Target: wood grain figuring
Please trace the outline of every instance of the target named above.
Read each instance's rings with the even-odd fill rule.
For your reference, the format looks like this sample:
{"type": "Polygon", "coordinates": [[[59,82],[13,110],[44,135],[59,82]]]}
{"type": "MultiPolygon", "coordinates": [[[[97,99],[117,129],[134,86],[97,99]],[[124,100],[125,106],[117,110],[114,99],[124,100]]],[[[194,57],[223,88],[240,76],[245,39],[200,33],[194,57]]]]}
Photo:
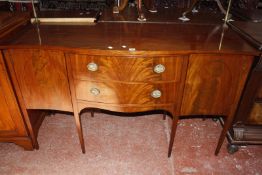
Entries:
{"type": "Polygon", "coordinates": [[[12,62],[21,91],[27,108],[30,109],[53,109],[65,111],[72,111],[71,99],[69,89],[65,60],[63,52],[57,51],[43,50],[39,50],[15,49],[13,50],[9,50],[5,52],[5,56],[12,61],[12,62]]]}
{"type": "Polygon", "coordinates": [[[98,56],[70,54],[71,62],[72,65],[74,78],[82,80],[108,80],[125,81],[127,82],[132,81],[141,82],[164,81],[172,81],[176,82],[180,81],[181,76],[182,66],[186,56],[159,57],[120,57],[98,56]],[[154,67],[159,64],[163,65],[165,68],[165,72],[159,74],[154,72],[154,67]],[[90,63],[96,63],[98,66],[98,70],[94,72],[88,70],[86,66],[90,63]]]}
{"type": "MultiPolygon", "coordinates": [[[[204,18],[201,23],[195,23],[194,16],[190,22],[185,24],[174,19],[172,23],[126,23],[102,22],[92,26],[26,25],[22,31],[0,41],[0,49],[4,49],[5,62],[0,64],[4,70],[0,79],[0,103],[4,108],[0,110],[7,118],[0,117],[2,133],[9,133],[12,137],[0,137],[0,141],[13,141],[29,149],[38,147],[36,138],[38,129],[43,118],[38,117],[38,112],[29,114],[31,109],[40,109],[57,110],[73,112],[83,154],[85,151],[85,147],[81,121],[79,113],[85,108],[97,108],[120,112],[140,112],[150,110],[164,110],[170,112],[173,118],[168,155],[171,155],[175,135],[178,121],[181,115],[224,115],[226,119],[219,140],[215,153],[218,154],[224,139],[231,124],[248,74],[254,57],[260,55],[257,51],[229,28],[223,28],[222,21],[209,24],[213,20],[204,18]],[[21,137],[23,141],[19,141],[18,130],[16,124],[23,118],[26,124],[20,123],[18,127],[25,126],[30,136],[21,137]],[[18,100],[21,114],[19,119],[13,118],[16,100],[18,100]],[[154,65],[161,64],[165,66],[165,72],[158,74],[153,71],[154,65]],[[91,72],[86,69],[89,62],[95,62],[98,66],[98,71],[91,72]],[[162,97],[155,99],[151,97],[151,92],[158,88],[162,93],[162,97]],[[90,94],[90,88],[98,88],[100,93],[95,96],[90,94]],[[129,51],[129,48],[135,48],[135,51],[129,51]],[[12,80],[8,82],[8,75],[12,80]],[[9,68],[5,70],[5,64],[9,68]],[[107,48],[112,45],[112,49],[107,48]]],[[[260,80],[259,76],[253,80],[260,80]]]]}
{"type": "MultiPolygon", "coordinates": [[[[15,125],[12,119],[11,115],[9,111],[8,106],[6,102],[2,87],[0,85],[0,107],[1,105],[0,112],[0,117],[1,115],[0,124],[0,128],[1,132],[6,131],[15,130],[15,125]]],[[[1,73],[2,75],[2,72],[1,73]]]]}
{"type": "Polygon", "coordinates": [[[217,146],[215,151],[215,155],[219,155],[218,154],[225,138],[228,130],[232,123],[234,115],[236,111],[237,105],[239,100],[248,74],[253,61],[253,57],[244,56],[236,55],[219,55],[221,54],[214,55],[192,54],[189,59],[189,63],[183,98],[181,111],[181,115],[222,115],[226,116],[224,125],[219,138],[217,146]]]}
{"type": "Polygon", "coordinates": [[[173,117],[177,114],[180,107],[180,102],[182,98],[183,85],[185,78],[185,74],[188,61],[188,56],[183,55],[179,56],[176,55],[163,57],[159,56],[156,57],[150,56],[151,53],[146,54],[146,56],[130,56],[126,55],[120,56],[106,56],[102,53],[93,51],[89,55],[73,54],[66,54],[66,58],[68,67],[68,71],[72,101],[74,108],[74,114],[79,137],[82,149],[82,152],[85,152],[84,142],[80,117],[79,114],[84,108],[98,108],[112,111],[123,112],[143,112],[153,110],[164,110],[169,112],[173,117]],[[154,67],[160,64],[165,67],[165,71],[160,73],[154,73],[154,67]],[[152,98],[151,93],[155,90],[160,90],[161,94],[160,98],[152,98]],[[87,64],[94,63],[97,65],[98,69],[94,71],[88,70],[87,64]],[[98,93],[93,95],[91,89],[95,89],[98,93]]]}
{"type": "Polygon", "coordinates": [[[15,95],[13,92],[11,83],[8,77],[8,75],[4,66],[4,62],[1,53],[0,55],[0,137],[21,136],[27,136],[27,132],[25,128],[25,125],[23,121],[22,116],[19,109],[15,95]]]}
{"type": "Polygon", "coordinates": [[[236,108],[237,102],[239,98],[253,59],[252,57],[236,55],[191,55],[189,60],[189,64],[186,81],[182,105],[181,115],[227,115],[233,111],[231,110],[236,108]]]}
{"type": "Polygon", "coordinates": [[[76,93],[76,98],[80,100],[86,100],[92,102],[97,102],[111,104],[138,104],[142,105],[149,104],[165,104],[176,103],[178,98],[178,87],[173,83],[160,83],[154,84],[144,83],[140,84],[126,83],[104,82],[103,83],[99,82],[89,81],[75,81],[76,93]],[[162,94],[160,98],[156,98],[151,97],[151,93],[155,90],[160,90],[162,94]],[[101,93],[97,95],[94,95],[89,91],[93,88],[97,88],[101,93]]]}

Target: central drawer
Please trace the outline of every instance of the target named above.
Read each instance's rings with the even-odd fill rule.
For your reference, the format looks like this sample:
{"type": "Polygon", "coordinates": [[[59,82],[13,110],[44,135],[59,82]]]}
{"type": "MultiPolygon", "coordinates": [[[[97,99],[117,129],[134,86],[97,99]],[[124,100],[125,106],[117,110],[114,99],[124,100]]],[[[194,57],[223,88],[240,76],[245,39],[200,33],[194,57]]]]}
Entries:
{"type": "Polygon", "coordinates": [[[184,56],[154,57],[138,57],[140,56],[132,57],[110,56],[96,56],[76,54],[69,54],[68,56],[71,62],[73,74],[74,79],[85,80],[112,80],[130,82],[144,82],[167,81],[172,81],[176,82],[180,81],[182,69],[185,61],[184,56]]]}
{"type": "Polygon", "coordinates": [[[149,105],[160,104],[168,104],[175,103],[178,98],[178,94],[175,92],[179,92],[178,87],[175,82],[169,83],[140,83],[108,82],[84,81],[79,80],[75,80],[76,96],[77,100],[83,100],[92,102],[96,102],[112,104],[145,104],[149,105]]]}

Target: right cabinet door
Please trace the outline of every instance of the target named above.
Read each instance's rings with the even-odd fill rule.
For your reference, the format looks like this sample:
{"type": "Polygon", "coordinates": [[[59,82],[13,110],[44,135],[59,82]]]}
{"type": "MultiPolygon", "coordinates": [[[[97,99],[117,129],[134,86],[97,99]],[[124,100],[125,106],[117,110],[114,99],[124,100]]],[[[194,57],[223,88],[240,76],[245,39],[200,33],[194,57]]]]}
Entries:
{"type": "Polygon", "coordinates": [[[181,112],[182,115],[233,115],[240,97],[248,74],[253,60],[252,56],[233,55],[219,54],[213,55],[203,54],[194,54],[190,56],[183,97],[181,112]]]}
{"type": "Polygon", "coordinates": [[[1,141],[1,137],[10,137],[23,136],[27,136],[27,132],[26,132],[24,123],[17,103],[15,96],[13,92],[12,87],[5,68],[4,66],[3,59],[0,52],[0,139],[1,141]]]}

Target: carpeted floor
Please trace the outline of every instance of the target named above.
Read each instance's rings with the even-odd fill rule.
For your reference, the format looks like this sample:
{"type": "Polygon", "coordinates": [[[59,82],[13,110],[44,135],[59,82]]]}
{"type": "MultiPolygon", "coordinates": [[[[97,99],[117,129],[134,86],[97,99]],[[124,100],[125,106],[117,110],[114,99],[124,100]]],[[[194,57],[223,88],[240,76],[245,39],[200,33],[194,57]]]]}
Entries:
{"type": "Polygon", "coordinates": [[[190,119],[180,120],[171,158],[167,158],[167,151],[171,119],[166,120],[162,120],[162,115],[157,114],[135,117],[122,117],[99,113],[95,113],[95,118],[90,117],[90,113],[83,113],[82,119],[86,149],[86,154],[82,154],[74,122],[73,115],[57,114],[46,118],[41,126],[38,138],[40,149],[35,151],[26,151],[12,143],[0,143],[0,175],[30,174],[35,175],[60,174],[63,175],[163,175],[186,174],[201,174],[250,175],[262,175],[262,146],[254,146],[242,147],[239,151],[232,155],[228,154],[226,148],[227,140],[224,144],[219,155],[214,157],[214,151],[221,128],[218,122],[215,122],[210,119],[204,121],[200,119],[190,119]]]}

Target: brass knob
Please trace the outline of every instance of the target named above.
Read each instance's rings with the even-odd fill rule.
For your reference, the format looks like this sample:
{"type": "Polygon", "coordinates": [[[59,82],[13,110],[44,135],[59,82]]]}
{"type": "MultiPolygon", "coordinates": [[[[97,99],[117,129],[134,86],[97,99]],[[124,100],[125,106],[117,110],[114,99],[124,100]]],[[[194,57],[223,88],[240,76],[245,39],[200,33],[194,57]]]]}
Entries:
{"type": "Polygon", "coordinates": [[[162,94],[160,90],[154,90],[153,92],[152,90],[151,96],[154,98],[160,98],[162,94]]]}
{"type": "Polygon", "coordinates": [[[154,72],[159,74],[164,72],[165,70],[165,66],[161,64],[159,64],[154,67],[154,72]]]}
{"type": "Polygon", "coordinates": [[[92,62],[87,65],[87,69],[90,71],[94,71],[93,72],[98,70],[98,65],[96,63],[92,62]]]}
{"type": "Polygon", "coordinates": [[[96,96],[100,94],[100,90],[97,88],[92,88],[90,89],[91,95],[92,93],[95,97],[96,96]]]}

